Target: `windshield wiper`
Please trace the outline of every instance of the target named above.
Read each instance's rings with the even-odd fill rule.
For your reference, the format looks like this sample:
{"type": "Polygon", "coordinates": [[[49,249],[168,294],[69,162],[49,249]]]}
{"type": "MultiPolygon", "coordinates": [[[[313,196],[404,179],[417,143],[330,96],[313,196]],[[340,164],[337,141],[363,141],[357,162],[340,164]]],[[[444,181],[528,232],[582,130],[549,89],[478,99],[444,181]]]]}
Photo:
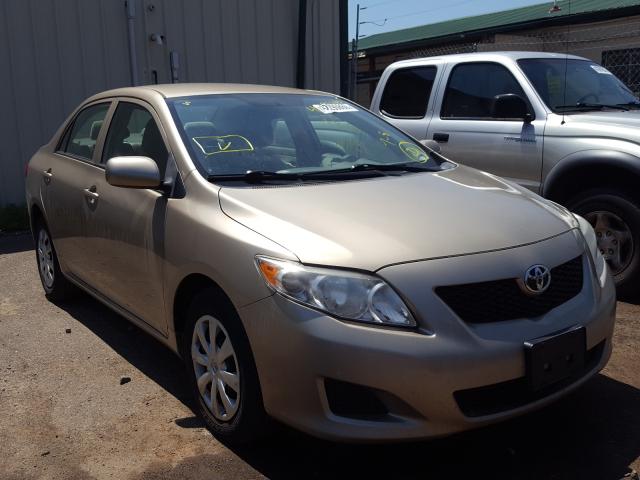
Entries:
{"type": "Polygon", "coordinates": [[[619,106],[627,107],[628,108],[636,108],[640,109],[640,102],[636,101],[631,101],[631,102],[616,104],[619,106]]]}
{"type": "Polygon", "coordinates": [[[259,183],[265,180],[300,180],[300,174],[282,172],[264,171],[248,171],[243,174],[212,174],[207,176],[207,181],[243,181],[249,183],[259,183]]]}
{"type": "Polygon", "coordinates": [[[243,174],[212,174],[207,176],[207,181],[243,181],[247,183],[260,183],[264,181],[275,180],[327,180],[335,179],[336,176],[344,175],[351,176],[351,174],[362,172],[369,172],[374,175],[392,171],[401,172],[418,172],[433,171],[432,168],[410,164],[415,162],[409,163],[383,164],[369,164],[365,163],[353,165],[347,168],[323,170],[295,173],[297,172],[253,171],[248,171],[243,174]]]}
{"type": "Polygon", "coordinates": [[[299,174],[304,177],[308,177],[322,175],[342,174],[356,172],[389,172],[393,171],[416,172],[433,171],[432,168],[416,165],[414,165],[415,162],[408,162],[406,163],[384,164],[375,164],[363,163],[355,164],[350,167],[339,169],[315,171],[303,173],[299,174]]]}
{"type": "Polygon", "coordinates": [[[579,102],[572,105],[567,105],[555,106],[556,109],[571,109],[583,111],[588,110],[601,110],[605,108],[616,109],[625,111],[629,111],[629,107],[621,104],[599,104],[579,102]]]}

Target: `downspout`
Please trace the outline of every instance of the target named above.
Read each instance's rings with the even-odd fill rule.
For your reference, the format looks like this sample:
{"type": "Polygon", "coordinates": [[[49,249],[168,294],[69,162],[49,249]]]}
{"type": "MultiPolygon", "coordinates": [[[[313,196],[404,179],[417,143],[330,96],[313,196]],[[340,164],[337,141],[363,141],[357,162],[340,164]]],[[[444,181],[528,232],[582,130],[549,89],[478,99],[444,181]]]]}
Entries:
{"type": "Polygon", "coordinates": [[[339,31],[340,36],[339,45],[340,67],[340,95],[344,97],[348,97],[350,88],[349,77],[348,46],[348,5],[347,0],[339,0],[339,31]]]}
{"type": "Polygon", "coordinates": [[[136,46],[135,39],[135,0],[126,0],[125,3],[127,17],[128,37],[128,44],[132,86],[136,86],[139,85],[138,78],[138,67],[136,46]]]}
{"type": "Polygon", "coordinates": [[[298,33],[297,69],[296,76],[296,84],[297,88],[305,88],[306,53],[307,4],[307,0],[299,0],[299,10],[298,33]]]}

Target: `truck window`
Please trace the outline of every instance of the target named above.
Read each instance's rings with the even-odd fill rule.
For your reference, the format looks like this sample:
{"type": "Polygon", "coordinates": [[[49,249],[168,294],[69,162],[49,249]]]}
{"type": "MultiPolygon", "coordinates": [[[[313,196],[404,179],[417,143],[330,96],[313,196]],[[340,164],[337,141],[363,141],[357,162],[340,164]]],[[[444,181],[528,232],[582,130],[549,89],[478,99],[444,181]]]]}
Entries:
{"type": "Polygon", "coordinates": [[[474,63],[465,63],[455,66],[451,73],[444,97],[441,113],[441,118],[446,119],[458,118],[463,119],[492,119],[491,109],[495,95],[516,94],[527,100],[525,94],[517,81],[506,67],[496,63],[484,62],[476,62],[474,63]]]}
{"type": "Polygon", "coordinates": [[[423,66],[410,68],[400,69],[393,72],[388,80],[383,93],[381,103],[381,112],[391,117],[408,118],[424,118],[437,70],[435,66],[423,66]]]}

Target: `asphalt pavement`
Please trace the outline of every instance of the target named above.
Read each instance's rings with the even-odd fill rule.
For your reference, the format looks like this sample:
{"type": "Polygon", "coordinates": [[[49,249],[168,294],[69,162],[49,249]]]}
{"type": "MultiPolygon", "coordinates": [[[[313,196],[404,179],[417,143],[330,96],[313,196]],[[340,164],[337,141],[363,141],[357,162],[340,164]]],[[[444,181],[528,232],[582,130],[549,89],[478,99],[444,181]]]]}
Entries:
{"type": "Polygon", "coordinates": [[[612,359],[606,369],[576,392],[544,410],[505,423],[439,440],[388,445],[346,445],[320,441],[282,427],[262,443],[231,450],[212,437],[194,415],[180,360],[166,348],[93,299],[84,295],[71,302],[57,305],[47,301],[40,286],[30,236],[0,237],[0,480],[58,479],[81,480],[110,478],[127,480],[180,479],[328,478],[451,479],[620,479],[640,470],[640,306],[619,303],[612,359]]]}

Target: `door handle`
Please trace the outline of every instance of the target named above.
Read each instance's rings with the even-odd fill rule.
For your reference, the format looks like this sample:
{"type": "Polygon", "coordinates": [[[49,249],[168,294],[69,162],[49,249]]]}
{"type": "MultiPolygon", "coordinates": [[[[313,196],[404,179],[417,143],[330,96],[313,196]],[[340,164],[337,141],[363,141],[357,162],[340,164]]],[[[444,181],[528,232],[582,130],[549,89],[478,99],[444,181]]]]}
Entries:
{"type": "Polygon", "coordinates": [[[86,197],[88,197],[89,203],[92,204],[96,202],[99,197],[99,195],[96,190],[96,186],[94,185],[90,187],[83,190],[86,197]]]}
{"type": "Polygon", "coordinates": [[[49,184],[53,175],[52,170],[53,169],[49,168],[48,169],[42,172],[43,177],[46,184],[49,184]]]}
{"type": "Polygon", "coordinates": [[[432,139],[440,143],[444,143],[448,142],[449,138],[449,134],[443,133],[434,133],[432,139]]]}

